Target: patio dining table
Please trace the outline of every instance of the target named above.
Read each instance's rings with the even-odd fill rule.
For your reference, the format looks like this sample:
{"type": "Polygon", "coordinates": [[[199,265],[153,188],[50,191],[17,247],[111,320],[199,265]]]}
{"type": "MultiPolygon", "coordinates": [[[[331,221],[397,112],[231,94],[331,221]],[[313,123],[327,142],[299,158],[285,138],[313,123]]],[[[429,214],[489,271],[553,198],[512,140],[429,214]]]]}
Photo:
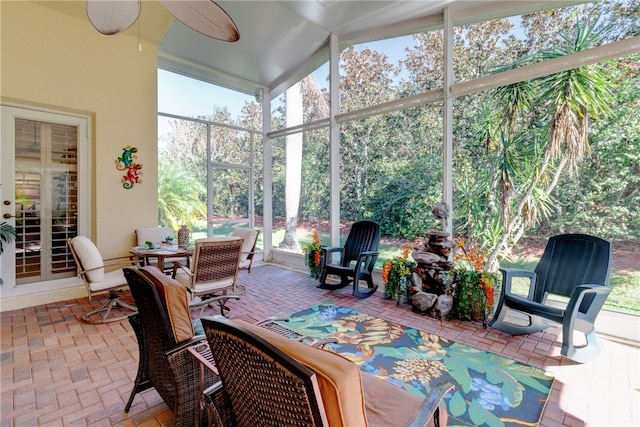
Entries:
{"type": "Polygon", "coordinates": [[[157,268],[164,272],[164,262],[166,258],[185,257],[189,257],[193,255],[193,247],[182,248],[177,245],[159,245],[161,246],[150,248],[147,246],[138,246],[130,248],[130,252],[140,258],[157,258],[157,268]]]}

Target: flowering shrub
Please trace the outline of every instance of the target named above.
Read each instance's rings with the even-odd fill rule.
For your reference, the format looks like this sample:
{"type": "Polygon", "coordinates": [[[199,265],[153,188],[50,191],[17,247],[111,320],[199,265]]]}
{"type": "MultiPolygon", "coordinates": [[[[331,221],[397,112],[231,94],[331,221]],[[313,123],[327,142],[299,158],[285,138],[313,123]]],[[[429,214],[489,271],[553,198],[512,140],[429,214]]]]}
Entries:
{"type": "Polygon", "coordinates": [[[494,290],[496,282],[496,275],[485,270],[485,257],[476,246],[468,248],[461,239],[456,242],[463,252],[455,255],[455,259],[457,266],[454,271],[455,276],[454,281],[454,301],[455,313],[460,319],[475,320],[484,320],[492,314],[494,302],[494,290]]]}
{"type": "Polygon", "coordinates": [[[322,253],[319,236],[317,230],[313,230],[313,239],[311,243],[303,248],[305,255],[305,264],[309,269],[310,275],[316,279],[318,279],[322,272],[322,268],[323,264],[322,259],[322,253]]]}
{"type": "Polygon", "coordinates": [[[384,299],[391,299],[397,297],[399,303],[402,296],[408,300],[411,295],[411,284],[410,277],[415,270],[417,263],[413,260],[409,259],[409,254],[412,249],[411,245],[408,243],[404,245],[401,256],[388,260],[383,264],[382,273],[382,278],[385,285],[384,299]]]}

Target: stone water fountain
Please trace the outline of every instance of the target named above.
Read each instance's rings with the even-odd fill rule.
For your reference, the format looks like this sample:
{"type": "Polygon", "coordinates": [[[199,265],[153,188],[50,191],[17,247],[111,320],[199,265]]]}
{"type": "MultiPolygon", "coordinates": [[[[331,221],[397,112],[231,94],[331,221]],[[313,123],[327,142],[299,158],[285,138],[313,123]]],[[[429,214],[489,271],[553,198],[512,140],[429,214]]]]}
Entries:
{"type": "MultiPolygon", "coordinates": [[[[450,272],[455,266],[454,262],[450,260],[452,252],[458,246],[449,239],[450,233],[438,230],[430,230],[426,235],[423,242],[415,246],[411,256],[418,264],[412,278],[417,291],[411,298],[412,307],[416,311],[437,318],[445,318],[450,312],[453,305],[453,299],[450,293],[451,286],[453,279],[450,272]]],[[[445,220],[448,218],[449,210],[447,204],[441,203],[434,208],[433,213],[436,218],[445,220]]]]}

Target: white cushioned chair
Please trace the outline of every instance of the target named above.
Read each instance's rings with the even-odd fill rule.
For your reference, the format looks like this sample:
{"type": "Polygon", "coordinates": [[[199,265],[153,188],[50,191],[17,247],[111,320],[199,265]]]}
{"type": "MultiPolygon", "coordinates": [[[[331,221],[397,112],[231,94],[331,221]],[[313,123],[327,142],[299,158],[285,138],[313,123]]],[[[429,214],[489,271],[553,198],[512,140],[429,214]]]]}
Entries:
{"type": "Polygon", "coordinates": [[[67,241],[78,269],[78,274],[83,280],[87,289],[90,302],[94,295],[109,292],[108,302],[98,308],[82,315],[82,319],[89,323],[104,323],[123,320],[127,318],[128,313],[118,317],[109,317],[113,308],[119,306],[134,311],[138,310],[135,306],[125,303],[118,298],[124,288],[128,287],[123,271],[124,266],[138,266],[138,259],[134,255],[104,259],[95,245],[90,239],[84,236],[77,236],[67,241]],[[104,312],[100,317],[93,315],[104,312]]]}
{"type": "MultiPolygon", "coordinates": [[[[148,240],[154,244],[160,244],[161,242],[165,242],[167,237],[175,238],[173,229],[166,227],[146,227],[142,228],[139,228],[135,230],[137,245],[142,247],[148,240]]],[[[168,275],[173,269],[173,264],[176,260],[185,263],[188,267],[190,262],[188,257],[175,257],[173,258],[165,258],[164,263],[164,270],[168,275]]],[[[144,265],[152,265],[157,266],[157,260],[154,260],[153,257],[144,257],[144,265]]]]}
{"type": "Polygon", "coordinates": [[[243,239],[242,253],[239,268],[241,270],[246,270],[250,274],[259,234],[258,230],[243,228],[233,230],[232,237],[238,237],[243,239]]]}

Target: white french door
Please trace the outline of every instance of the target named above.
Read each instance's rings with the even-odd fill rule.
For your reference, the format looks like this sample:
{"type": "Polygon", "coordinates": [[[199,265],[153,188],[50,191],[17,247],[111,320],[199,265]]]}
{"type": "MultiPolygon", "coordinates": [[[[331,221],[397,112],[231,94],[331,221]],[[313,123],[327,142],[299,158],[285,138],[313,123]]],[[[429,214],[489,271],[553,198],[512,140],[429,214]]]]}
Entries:
{"type": "Polygon", "coordinates": [[[2,157],[0,173],[2,208],[2,220],[14,226],[16,230],[16,238],[11,247],[5,249],[0,261],[0,270],[4,283],[2,295],[12,295],[18,288],[36,284],[61,284],[60,279],[76,277],[76,268],[65,240],[78,234],[86,234],[88,227],[88,158],[89,153],[87,131],[89,122],[86,118],[6,106],[2,106],[2,157]]]}

